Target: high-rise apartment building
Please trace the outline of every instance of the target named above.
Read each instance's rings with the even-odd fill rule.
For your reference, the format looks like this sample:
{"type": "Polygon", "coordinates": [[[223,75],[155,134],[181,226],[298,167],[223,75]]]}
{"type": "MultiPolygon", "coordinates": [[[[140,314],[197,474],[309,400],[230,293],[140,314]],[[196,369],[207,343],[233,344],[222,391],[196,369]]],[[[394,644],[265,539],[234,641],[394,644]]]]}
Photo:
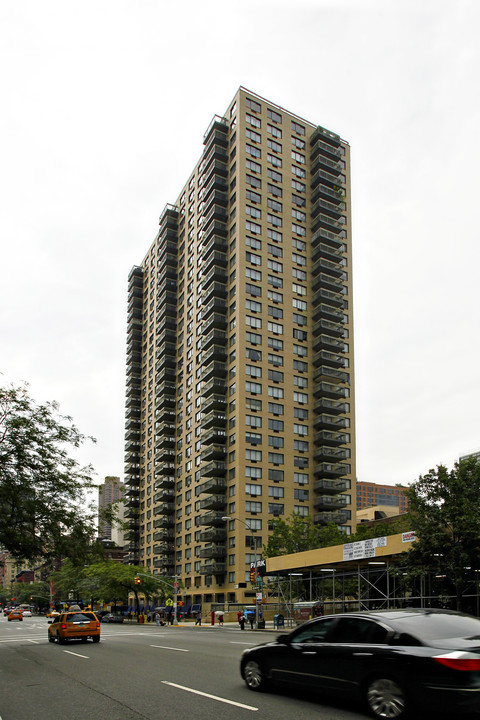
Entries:
{"type": "Polygon", "coordinates": [[[274,518],[309,514],[318,525],[333,521],[348,534],[355,522],[354,394],[349,145],[336,134],[309,122],[240,87],[224,116],[214,118],[205,133],[203,153],[173,205],[165,206],[156,237],[144,259],[129,274],[127,362],[126,453],[127,516],[130,522],[128,559],[162,575],[176,575],[183,581],[186,604],[244,601],[253,595],[249,579],[250,564],[260,553],[274,518]]]}
{"type": "MultiPolygon", "coordinates": [[[[123,500],[125,489],[124,483],[120,481],[120,477],[110,476],[106,476],[103,484],[98,487],[98,503],[99,511],[107,509],[116,504],[117,516],[119,520],[123,520],[123,515],[124,511],[123,504],[123,500]]],[[[112,540],[123,547],[124,541],[123,531],[114,525],[101,518],[99,512],[99,536],[104,539],[112,540]]]]}

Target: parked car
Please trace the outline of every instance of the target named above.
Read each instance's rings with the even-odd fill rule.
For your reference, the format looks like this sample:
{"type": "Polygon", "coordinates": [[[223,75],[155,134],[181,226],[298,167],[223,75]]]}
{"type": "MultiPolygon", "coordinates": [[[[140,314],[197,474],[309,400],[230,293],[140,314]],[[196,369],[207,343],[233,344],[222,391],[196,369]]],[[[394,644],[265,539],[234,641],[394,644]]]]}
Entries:
{"type": "Polygon", "coordinates": [[[124,617],[125,616],[111,613],[106,613],[108,614],[104,614],[101,618],[101,622],[110,623],[123,623],[124,621],[124,617]]]}
{"type": "Polygon", "coordinates": [[[411,710],[423,710],[428,717],[436,713],[450,713],[450,717],[461,717],[464,713],[480,713],[480,619],[452,611],[423,609],[406,609],[333,615],[311,620],[289,633],[279,636],[275,641],[245,650],[242,656],[240,670],[248,688],[257,691],[267,689],[271,684],[290,685],[341,696],[351,696],[363,703],[374,717],[400,720],[411,710]]]}
{"type": "Polygon", "coordinates": [[[16,620],[21,621],[23,621],[23,616],[21,611],[16,609],[14,609],[9,612],[8,619],[8,621],[16,620]]]}
{"type": "Polygon", "coordinates": [[[96,615],[92,612],[78,610],[59,614],[48,627],[48,638],[49,642],[57,642],[61,644],[71,639],[79,639],[83,642],[87,642],[89,637],[96,643],[100,641],[100,623],[96,615]]]}

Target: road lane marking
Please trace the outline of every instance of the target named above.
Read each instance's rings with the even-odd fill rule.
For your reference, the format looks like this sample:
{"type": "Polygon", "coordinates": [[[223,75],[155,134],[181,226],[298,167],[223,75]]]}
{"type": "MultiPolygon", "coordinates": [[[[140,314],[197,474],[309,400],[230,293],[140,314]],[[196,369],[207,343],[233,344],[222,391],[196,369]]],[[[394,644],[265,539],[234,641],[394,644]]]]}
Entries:
{"type": "Polygon", "coordinates": [[[231,641],[230,640],[230,644],[251,645],[256,643],[254,642],[256,641],[249,642],[231,641]]]}
{"type": "Polygon", "coordinates": [[[163,649],[172,650],[182,652],[190,652],[189,650],[165,646],[151,645],[150,644],[151,647],[163,649]]]}
{"type": "Polygon", "coordinates": [[[88,659],[89,659],[89,656],[85,656],[71,651],[65,650],[64,651],[65,653],[73,655],[81,658],[88,659]]]}
{"type": "Polygon", "coordinates": [[[30,639],[27,639],[28,642],[35,644],[39,644],[38,641],[30,639]]]}
{"type": "Polygon", "coordinates": [[[245,709],[253,711],[258,711],[258,708],[216,696],[184,686],[173,683],[166,681],[161,681],[162,683],[185,691],[205,697],[211,699],[245,709]]]}

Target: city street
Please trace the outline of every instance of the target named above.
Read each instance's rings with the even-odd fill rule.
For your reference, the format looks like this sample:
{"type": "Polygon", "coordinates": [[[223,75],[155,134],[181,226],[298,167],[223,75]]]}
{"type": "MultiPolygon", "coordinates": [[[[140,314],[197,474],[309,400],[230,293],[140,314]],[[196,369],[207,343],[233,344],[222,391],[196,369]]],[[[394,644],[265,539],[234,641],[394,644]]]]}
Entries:
{"type": "Polygon", "coordinates": [[[297,692],[253,693],[246,688],[239,674],[239,661],[242,650],[275,637],[270,631],[241,631],[235,624],[222,627],[200,626],[158,627],[154,625],[102,625],[100,644],[73,642],[64,645],[50,644],[47,639],[47,620],[43,617],[24,618],[23,622],[9,622],[3,616],[0,620],[0,720],[140,720],[174,720],[187,717],[204,720],[222,716],[222,720],[256,717],[266,720],[300,717],[304,720],[359,720],[367,717],[350,707],[338,704],[326,705],[311,697],[306,698],[297,692]]]}

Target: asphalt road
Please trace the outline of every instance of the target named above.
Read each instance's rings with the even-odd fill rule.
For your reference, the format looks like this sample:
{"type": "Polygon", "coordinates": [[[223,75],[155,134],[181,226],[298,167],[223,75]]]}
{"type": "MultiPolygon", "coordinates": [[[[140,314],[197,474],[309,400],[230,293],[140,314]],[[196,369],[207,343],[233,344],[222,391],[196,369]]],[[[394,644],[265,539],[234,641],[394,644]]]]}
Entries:
{"type": "Polygon", "coordinates": [[[243,648],[273,639],[272,633],[260,631],[242,631],[236,626],[202,626],[158,627],[154,625],[116,625],[102,624],[100,644],[73,642],[63,645],[47,643],[47,620],[42,617],[24,618],[23,622],[8,622],[3,616],[0,620],[0,720],[182,720],[188,716],[194,720],[246,720],[258,718],[265,720],[301,719],[306,720],[363,720],[367,717],[350,706],[324,704],[314,697],[305,698],[300,692],[281,691],[268,693],[253,693],[246,688],[239,674],[239,659],[243,648]]]}

